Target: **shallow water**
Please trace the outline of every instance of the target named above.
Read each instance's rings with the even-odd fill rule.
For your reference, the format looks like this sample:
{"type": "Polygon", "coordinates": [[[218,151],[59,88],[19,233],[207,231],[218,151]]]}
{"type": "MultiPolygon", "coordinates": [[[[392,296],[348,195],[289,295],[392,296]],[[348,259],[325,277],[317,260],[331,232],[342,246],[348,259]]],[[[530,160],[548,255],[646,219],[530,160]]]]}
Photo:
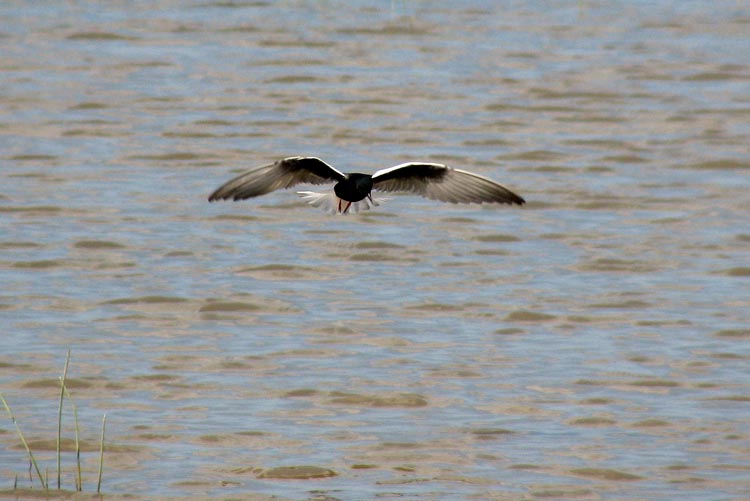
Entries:
{"type": "MultiPolygon", "coordinates": [[[[742,499],[750,497],[750,224],[750,159],[750,12],[742,2],[510,2],[493,11],[481,2],[289,2],[7,3],[0,6],[0,181],[0,316],[3,333],[0,387],[42,463],[53,472],[59,380],[68,347],[73,351],[68,379],[84,434],[84,489],[94,489],[101,415],[108,414],[103,490],[108,494],[184,498],[272,496],[285,499],[742,499]],[[526,207],[458,206],[398,195],[368,214],[328,217],[285,191],[241,203],[207,204],[206,197],[218,185],[244,169],[293,153],[318,155],[342,170],[367,172],[413,159],[442,162],[495,178],[528,199],[526,207]],[[289,480],[276,468],[307,465],[336,472],[332,477],[289,480]]],[[[0,423],[0,485],[29,487],[26,457],[9,419],[0,423]]],[[[63,483],[72,488],[73,454],[65,455],[63,483]]],[[[65,437],[72,437],[72,416],[67,409],[65,437]]]]}

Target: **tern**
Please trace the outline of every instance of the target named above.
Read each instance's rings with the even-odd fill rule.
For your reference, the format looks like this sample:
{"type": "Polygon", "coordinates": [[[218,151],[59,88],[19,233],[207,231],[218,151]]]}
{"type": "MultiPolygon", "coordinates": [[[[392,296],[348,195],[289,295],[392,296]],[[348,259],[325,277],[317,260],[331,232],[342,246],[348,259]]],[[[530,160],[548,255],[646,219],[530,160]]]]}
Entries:
{"type": "Polygon", "coordinates": [[[373,198],[372,191],[413,193],[427,198],[450,203],[478,203],[525,204],[524,199],[499,183],[477,174],[436,163],[408,162],[377,171],[373,174],[353,173],[343,173],[317,157],[303,156],[292,156],[248,171],[228,181],[213,192],[207,199],[211,202],[221,200],[243,200],[304,183],[317,185],[335,182],[334,189],[324,192],[301,191],[297,193],[311,205],[323,208],[331,213],[345,214],[370,209],[386,199],[373,198]]]}

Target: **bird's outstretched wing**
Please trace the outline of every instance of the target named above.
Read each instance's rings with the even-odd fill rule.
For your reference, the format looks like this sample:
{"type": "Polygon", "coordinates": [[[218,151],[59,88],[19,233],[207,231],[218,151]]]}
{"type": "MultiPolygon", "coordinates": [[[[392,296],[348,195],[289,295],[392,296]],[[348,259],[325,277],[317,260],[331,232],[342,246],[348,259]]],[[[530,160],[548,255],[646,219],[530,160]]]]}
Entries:
{"type": "Polygon", "coordinates": [[[487,203],[524,204],[524,199],[503,186],[485,177],[469,172],[452,168],[442,164],[410,162],[377,171],[372,176],[374,189],[391,192],[401,191],[414,193],[428,198],[451,203],[487,203]]]}
{"type": "Polygon", "coordinates": [[[232,179],[215,190],[209,197],[208,201],[225,200],[241,200],[269,193],[276,190],[290,187],[301,183],[320,184],[343,180],[345,175],[323,161],[316,157],[295,156],[285,158],[276,162],[255,168],[232,179]]]}

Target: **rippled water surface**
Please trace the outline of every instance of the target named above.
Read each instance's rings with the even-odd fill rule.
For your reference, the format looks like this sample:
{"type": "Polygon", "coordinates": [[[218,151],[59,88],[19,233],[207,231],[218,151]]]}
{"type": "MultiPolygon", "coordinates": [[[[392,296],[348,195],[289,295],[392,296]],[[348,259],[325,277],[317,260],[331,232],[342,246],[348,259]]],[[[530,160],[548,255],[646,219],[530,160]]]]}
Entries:
{"type": "MultiPolygon", "coordinates": [[[[0,388],[43,467],[53,476],[59,381],[68,347],[73,351],[67,380],[82,423],[84,491],[95,490],[101,417],[108,415],[103,491],[111,496],[320,500],[421,499],[747,499],[750,495],[750,12],[742,1],[696,2],[442,2],[410,1],[348,2],[303,0],[271,2],[4,2],[0,8],[0,322],[0,388]],[[438,161],[497,179],[529,200],[526,206],[458,206],[402,195],[366,214],[329,217],[284,191],[240,203],[207,203],[208,193],[241,170],[293,154],[318,155],[343,171],[371,171],[410,160],[438,161]]],[[[0,488],[37,486],[11,421],[4,416],[0,424],[0,488]]],[[[63,485],[73,489],[74,456],[63,455],[63,485]]],[[[73,436],[72,410],[66,406],[63,424],[67,447],[73,436]]]]}

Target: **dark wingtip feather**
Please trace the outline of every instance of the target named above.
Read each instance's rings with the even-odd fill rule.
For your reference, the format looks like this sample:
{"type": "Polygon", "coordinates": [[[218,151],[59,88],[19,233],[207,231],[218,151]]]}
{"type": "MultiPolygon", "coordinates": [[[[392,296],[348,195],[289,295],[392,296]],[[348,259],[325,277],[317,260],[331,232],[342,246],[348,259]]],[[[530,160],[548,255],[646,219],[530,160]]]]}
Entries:
{"type": "Polygon", "coordinates": [[[209,195],[208,200],[208,202],[212,202],[230,199],[231,197],[224,193],[221,193],[223,192],[225,187],[221,185],[221,187],[217,189],[209,195]]]}

